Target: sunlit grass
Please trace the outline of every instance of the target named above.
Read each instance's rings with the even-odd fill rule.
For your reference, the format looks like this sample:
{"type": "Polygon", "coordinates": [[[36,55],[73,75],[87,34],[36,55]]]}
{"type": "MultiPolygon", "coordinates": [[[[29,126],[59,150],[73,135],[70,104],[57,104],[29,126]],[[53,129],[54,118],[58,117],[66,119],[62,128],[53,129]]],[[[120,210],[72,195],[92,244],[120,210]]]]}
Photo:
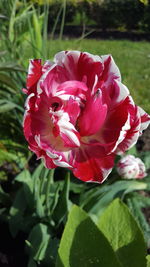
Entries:
{"type": "MultiPolygon", "coordinates": [[[[143,42],[135,42],[124,40],[119,41],[111,40],[101,40],[85,39],[81,40],[74,39],[70,40],[62,40],[64,41],[55,40],[49,41],[49,54],[51,59],[53,58],[54,54],[62,50],[72,50],[74,49],[83,51],[87,51],[91,53],[101,55],[108,54],[112,54],[112,55],[120,70],[122,75],[122,79],[124,83],[129,89],[134,99],[134,101],[148,112],[150,112],[150,43],[142,41],[143,42]]],[[[26,55],[26,59],[32,57],[29,50],[26,55]]]]}

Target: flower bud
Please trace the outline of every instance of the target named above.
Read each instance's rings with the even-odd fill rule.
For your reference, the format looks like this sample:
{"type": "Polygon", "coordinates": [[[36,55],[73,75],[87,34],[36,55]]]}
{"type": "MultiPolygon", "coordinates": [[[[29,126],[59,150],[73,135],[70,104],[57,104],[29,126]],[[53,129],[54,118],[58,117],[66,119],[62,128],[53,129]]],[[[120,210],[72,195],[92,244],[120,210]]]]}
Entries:
{"type": "Polygon", "coordinates": [[[145,177],[147,175],[145,166],[141,159],[139,158],[137,158],[132,155],[128,155],[120,159],[117,165],[117,170],[118,174],[124,178],[129,179],[135,179],[133,178],[141,179],[145,177]]]}

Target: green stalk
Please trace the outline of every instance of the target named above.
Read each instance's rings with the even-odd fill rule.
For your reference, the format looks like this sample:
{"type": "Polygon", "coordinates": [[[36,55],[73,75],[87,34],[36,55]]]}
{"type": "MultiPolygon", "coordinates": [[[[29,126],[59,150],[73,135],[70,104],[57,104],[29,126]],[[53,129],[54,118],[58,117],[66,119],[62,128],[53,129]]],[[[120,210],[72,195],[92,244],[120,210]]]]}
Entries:
{"type": "Polygon", "coordinates": [[[62,20],[60,30],[59,39],[62,40],[63,33],[64,27],[65,22],[66,10],[67,1],[65,0],[64,0],[63,5],[63,9],[62,20]]]}
{"type": "Polygon", "coordinates": [[[46,60],[48,57],[48,49],[47,45],[48,35],[48,21],[49,7],[48,2],[47,0],[44,6],[44,17],[43,32],[42,47],[42,51],[45,51],[43,52],[44,56],[44,60],[46,60]]]}
{"type": "Polygon", "coordinates": [[[50,172],[49,176],[47,178],[47,182],[46,197],[46,212],[49,217],[50,212],[49,207],[49,196],[51,184],[53,183],[53,178],[55,169],[51,169],[50,172]]]}
{"type": "Polygon", "coordinates": [[[52,27],[51,38],[49,39],[53,40],[56,29],[59,19],[60,16],[63,8],[63,6],[61,6],[57,15],[55,21],[53,28],[52,27]]]}
{"type": "Polygon", "coordinates": [[[17,6],[17,0],[15,0],[12,7],[12,10],[9,23],[8,36],[10,41],[13,42],[14,40],[14,36],[15,36],[14,32],[14,28],[15,18],[17,6]]]}

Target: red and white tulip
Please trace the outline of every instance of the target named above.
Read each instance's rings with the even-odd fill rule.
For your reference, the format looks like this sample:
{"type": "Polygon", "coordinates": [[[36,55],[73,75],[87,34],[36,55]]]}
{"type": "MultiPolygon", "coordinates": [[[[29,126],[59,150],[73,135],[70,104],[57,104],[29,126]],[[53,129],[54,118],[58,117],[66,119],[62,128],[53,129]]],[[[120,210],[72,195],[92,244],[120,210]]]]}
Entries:
{"type": "Polygon", "coordinates": [[[23,125],[24,129],[24,134],[29,144],[29,149],[36,153],[38,158],[43,158],[47,168],[54,168],[58,166],[66,167],[73,171],[75,176],[84,181],[103,182],[111,171],[114,165],[114,158],[116,154],[122,153],[134,145],[144,129],[149,125],[150,118],[142,109],[135,105],[127,87],[121,83],[121,77],[120,72],[113,59],[110,55],[102,56],[95,56],[86,52],[72,51],[63,51],[55,55],[54,62],[47,61],[42,65],[41,60],[36,59],[30,61],[27,82],[27,88],[23,90],[28,96],[26,102],[26,108],[23,125]]]}
{"type": "Polygon", "coordinates": [[[132,155],[128,155],[119,160],[119,161],[117,165],[117,170],[120,176],[127,179],[132,179],[134,178],[141,179],[145,177],[147,175],[145,165],[140,158],[137,158],[132,155]]]}

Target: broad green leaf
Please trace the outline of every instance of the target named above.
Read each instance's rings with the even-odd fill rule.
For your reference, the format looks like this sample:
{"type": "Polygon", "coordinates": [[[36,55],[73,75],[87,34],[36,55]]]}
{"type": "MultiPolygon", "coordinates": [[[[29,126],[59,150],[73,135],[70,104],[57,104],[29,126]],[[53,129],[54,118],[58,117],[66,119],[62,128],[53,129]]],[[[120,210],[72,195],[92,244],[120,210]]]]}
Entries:
{"type": "Polygon", "coordinates": [[[45,256],[42,262],[43,266],[47,267],[45,266],[55,267],[56,260],[59,243],[59,240],[56,238],[53,239],[51,239],[47,247],[45,256]]]}
{"type": "Polygon", "coordinates": [[[56,264],[56,267],[88,267],[92,266],[97,267],[117,267],[121,266],[116,257],[108,241],[94,223],[88,215],[79,207],[74,205],[71,210],[65,228],[60,244],[58,252],[58,256],[56,264]]]}
{"type": "Polygon", "coordinates": [[[31,179],[31,177],[30,172],[26,169],[25,169],[15,177],[15,181],[21,182],[24,183],[28,183],[26,184],[30,183],[31,179]]]}
{"type": "Polygon", "coordinates": [[[36,225],[35,225],[31,231],[29,236],[27,242],[30,258],[32,258],[37,261],[41,261],[44,259],[46,251],[50,241],[50,234],[47,226],[41,223],[40,223],[36,225]]]}
{"type": "Polygon", "coordinates": [[[118,258],[124,267],[146,267],[146,247],[145,243],[144,238],[140,229],[130,212],[126,205],[122,203],[120,199],[115,199],[104,212],[101,216],[98,225],[99,228],[104,234],[110,242],[118,258]]]}

